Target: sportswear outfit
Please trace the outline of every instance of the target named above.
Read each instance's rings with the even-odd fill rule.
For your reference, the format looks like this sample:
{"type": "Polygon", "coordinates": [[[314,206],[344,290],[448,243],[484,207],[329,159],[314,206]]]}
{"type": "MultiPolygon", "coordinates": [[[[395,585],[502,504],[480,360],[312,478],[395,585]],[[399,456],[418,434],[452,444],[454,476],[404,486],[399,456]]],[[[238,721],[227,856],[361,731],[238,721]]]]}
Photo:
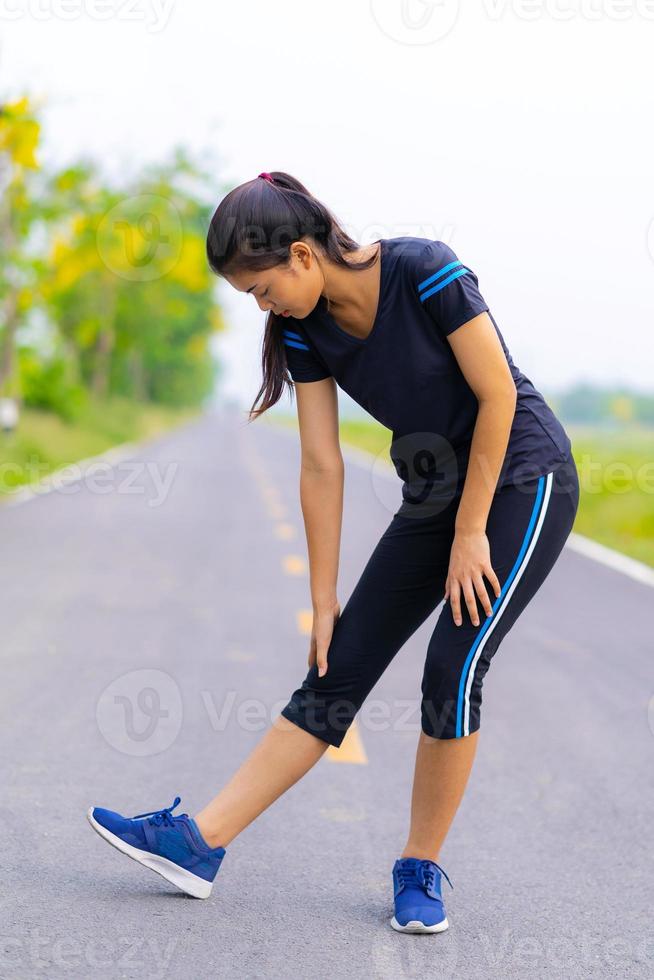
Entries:
{"type": "Polygon", "coordinates": [[[446,338],[480,312],[487,312],[497,333],[516,387],[517,399],[509,440],[486,524],[492,566],[503,589],[498,597],[485,575],[483,579],[494,613],[488,617],[475,593],[480,625],[474,626],[461,592],[462,625],[456,625],[448,602],[441,611],[428,644],[422,681],[421,724],[423,732],[440,739],[468,736],[480,727],[481,683],[497,647],[545,579],[560,554],[574,522],[579,500],[579,484],[569,437],[540,392],[514,362],[479,286],[476,274],[444,242],[411,236],[380,240],[380,295],[373,327],[366,339],[355,338],[336,324],[323,296],[305,319],[288,318],[283,332],[288,370],[295,383],[315,382],[330,376],[379,422],[393,431],[390,457],[402,483],[402,502],[378,542],[337,621],[328,650],[328,672],[321,678],[315,663],[280,714],[336,747],[340,745],[357,711],[395,654],[443,599],[458,507],[463,490],[478,404],[446,338]]]}
{"type": "MultiPolygon", "coordinates": [[[[479,729],[482,681],[497,647],[551,570],[573,525],[579,498],[579,485],[569,437],[539,391],[514,363],[493,316],[479,291],[477,277],[444,242],[410,236],[380,240],[380,296],[372,330],[365,340],[347,334],[330,315],[323,297],[303,321],[289,317],[283,333],[288,370],[295,383],[315,382],[330,376],[380,423],[392,430],[391,460],[402,482],[402,503],[380,538],[334,627],[328,653],[328,671],[321,679],[314,664],[281,713],[301,728],[337,747],[365,699],[398,650],[443,599],[458,506],[463,488],[478,405],[446,338],[480,312],[489,312],[516,385],[517,402],[508,445],[486,524],[492,565],[502,586],[499,598],[484,576],[493,611],[489,618],[475,594],[480,624],[473,626],[463,595],[461,601],[462,626],[455,625],[449,604],[441,611],[428,644],[422,680],[421,730],[438,739],[467,736],[479,729]]],[[[207,898],[227,849],[209,847],[189,815],[171,816],[179,797],[171,807],[130,818],[96,806],[87,811],[90,824],[105,840],[193,896],[207,898]]],[[[393,929],[406,932],[440,932],[448,927],[441,891],[441,867],[434,862],[410,856],[397,859],[392,870],[394,901],[393,929]]]]}

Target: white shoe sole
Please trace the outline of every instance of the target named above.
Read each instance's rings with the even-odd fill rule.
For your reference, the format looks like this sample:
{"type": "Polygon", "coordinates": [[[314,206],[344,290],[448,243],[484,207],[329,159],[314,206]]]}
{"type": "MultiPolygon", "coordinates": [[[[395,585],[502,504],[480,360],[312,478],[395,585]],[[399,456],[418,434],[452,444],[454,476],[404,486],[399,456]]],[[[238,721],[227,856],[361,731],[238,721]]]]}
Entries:
{"type": "Polygon", "coordinates": [[[446,917],[440,922],[433,925],[426,925],[418,920],[411,920],[405,925],[401,925],[394,915],[390,920],[391,926],[397,931],[409,933],[437,933],[445,930],[450,926],[446,917]]]}
{"type": "Polygon", "coordinates": [[[205,899],[209,897],[212,891],[213,883],[206,880],[181,867],[168,859],[139,849],[127,843],[97,822],[93,816],[93,806],[87,810],[87,819],[95,831],[104,839],[120,851],[161,876],[187,894],[196,898],[205,899]]]}

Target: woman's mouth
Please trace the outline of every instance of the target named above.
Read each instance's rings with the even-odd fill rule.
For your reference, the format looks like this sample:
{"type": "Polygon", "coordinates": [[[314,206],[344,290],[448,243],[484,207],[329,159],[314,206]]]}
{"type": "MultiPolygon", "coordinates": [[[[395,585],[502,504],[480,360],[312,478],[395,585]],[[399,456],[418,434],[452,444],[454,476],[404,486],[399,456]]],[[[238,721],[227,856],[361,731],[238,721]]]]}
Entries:
{"type": "Polygon", "coordinates": [[[287,310],[282,311],[282,316],[289,316],[290,314],[290,310],[287,309],[287,310]]]}

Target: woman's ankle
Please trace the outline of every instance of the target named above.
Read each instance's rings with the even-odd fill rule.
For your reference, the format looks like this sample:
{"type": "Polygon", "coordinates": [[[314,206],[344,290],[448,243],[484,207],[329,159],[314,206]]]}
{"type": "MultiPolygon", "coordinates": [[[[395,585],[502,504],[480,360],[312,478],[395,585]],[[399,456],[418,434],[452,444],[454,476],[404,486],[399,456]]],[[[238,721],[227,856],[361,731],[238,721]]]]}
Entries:
{"type": "Polygon", "coordinates": [[[226,845],[221,839],[221,834],[212,829],[210,825],[206,824],[204,819],[201,814],[193,817],[193,819],[198,828],[203,839],[209,848],[213,849],[219,847],[226,847],[226,845]]]}
{"type": "Polygon", "coordinates": [[[429,860],[439,864],[439,852],[432,850],[415,847],[408,844],[400,854],[400,860],[409,857],[417,858],[423,860],[429,860]]]}

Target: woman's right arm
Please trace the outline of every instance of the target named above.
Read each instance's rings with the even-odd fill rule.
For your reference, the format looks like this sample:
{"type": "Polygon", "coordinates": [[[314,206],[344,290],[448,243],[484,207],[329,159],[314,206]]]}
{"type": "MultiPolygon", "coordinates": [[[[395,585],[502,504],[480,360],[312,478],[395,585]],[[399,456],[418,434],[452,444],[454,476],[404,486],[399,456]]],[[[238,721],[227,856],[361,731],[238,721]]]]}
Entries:
{"type": "Polygon", "coordinates": [[[310,587],[313,611],[313,627],[308,661],[310,666],[316,662],[321,677],[327,670],[327,654],[335,622],[341,613],[337,597],[337,586],[343,506],[344,464],[339,443],[337,390],[335,380],[330,377],[322,380],[295,384],[301,447],[300,496],[306,535],[310,570],[310,587]]]}

